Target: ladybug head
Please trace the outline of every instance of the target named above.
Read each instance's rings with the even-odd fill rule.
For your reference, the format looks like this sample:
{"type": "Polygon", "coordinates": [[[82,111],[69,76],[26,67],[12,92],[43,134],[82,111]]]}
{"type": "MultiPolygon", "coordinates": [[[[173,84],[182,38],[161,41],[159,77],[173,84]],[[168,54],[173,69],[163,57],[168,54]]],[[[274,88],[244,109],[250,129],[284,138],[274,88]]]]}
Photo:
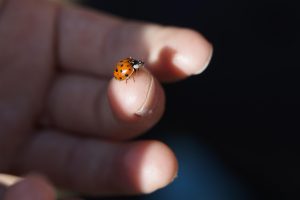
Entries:
{"type": "Polygon", "coordinates": [[[140,60],[133,60],[133,68],[135,69],[139,69],[139,68],[144,66],[144,62],[140,60]]]}

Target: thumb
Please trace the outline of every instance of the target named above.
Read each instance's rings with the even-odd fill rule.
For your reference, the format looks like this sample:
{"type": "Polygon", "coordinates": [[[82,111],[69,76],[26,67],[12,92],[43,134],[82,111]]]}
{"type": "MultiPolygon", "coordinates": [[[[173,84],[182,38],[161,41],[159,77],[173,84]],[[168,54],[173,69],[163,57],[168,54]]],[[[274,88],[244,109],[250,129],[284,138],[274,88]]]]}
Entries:
{"type": "Polygon", "coordinates": [[[48,181],[44,178],[40,176],[36,175],[31,175],[27,177],[26,177],[20,181],[9,187],[4,195],[4,199],[2,200],[55,200],[55,191],[54,189],[48,181]]]}

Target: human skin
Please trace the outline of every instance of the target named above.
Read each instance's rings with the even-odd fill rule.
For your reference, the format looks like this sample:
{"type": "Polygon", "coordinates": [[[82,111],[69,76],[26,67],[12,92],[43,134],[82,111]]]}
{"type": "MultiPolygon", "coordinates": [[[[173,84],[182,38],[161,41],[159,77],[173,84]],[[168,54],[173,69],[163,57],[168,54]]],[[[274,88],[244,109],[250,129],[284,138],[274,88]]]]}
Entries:
{"type": "Polygon", "coordinates": [[[45,0],[6,0],[0,2],[0,174],[24,175],[32,172],[44,175],[31,175],[11,186],[3,184],[5,200],[17,199],[18,195],[30,199],[55,199],[53,186],[92,195],[128,195],[152,192],[167,185],[176,177],[178,165],[175,156],[168,146],[158,141],[146,140],[131,141],[130,139],[144,133],[158,122],[163,113],[165,104],[164,92],[160,83],[178,81],[200,73],[208,66],[212,53],[212,45],[200,34],[190,29],[163,26],[143,22],[131,21],[107,14],[86,9],[72,5],[67,5],[45,0]],[[136,80],[120,81],[111,78],[116,61],[129,56],[143,60],[147,64],[134,75],[136,80]]]}

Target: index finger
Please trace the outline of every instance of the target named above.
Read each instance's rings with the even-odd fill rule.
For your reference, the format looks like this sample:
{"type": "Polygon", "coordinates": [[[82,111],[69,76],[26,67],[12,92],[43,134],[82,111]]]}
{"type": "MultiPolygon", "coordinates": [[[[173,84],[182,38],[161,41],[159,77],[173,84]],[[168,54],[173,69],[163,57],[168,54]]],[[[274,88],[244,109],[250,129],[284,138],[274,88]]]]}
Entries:
{"type": "Polygon", "coordinates": [[[63,6],[60,12],[58,23],[58,48],[59,52],[58,56],[61,67],[66,70],[77,71],[111,78],[114,65],[120,59],[131,56],[135,58],[141,59],[146,63],[146,67],[160,80],[165,81],[172,81],[184,78],[193,74],[197,74],[203,71],[209,63],[212,53],[212,45],[200,34],[192,30],[182,28],[166,27],[158,25],[127,20],[77,7],[63,6]]]}

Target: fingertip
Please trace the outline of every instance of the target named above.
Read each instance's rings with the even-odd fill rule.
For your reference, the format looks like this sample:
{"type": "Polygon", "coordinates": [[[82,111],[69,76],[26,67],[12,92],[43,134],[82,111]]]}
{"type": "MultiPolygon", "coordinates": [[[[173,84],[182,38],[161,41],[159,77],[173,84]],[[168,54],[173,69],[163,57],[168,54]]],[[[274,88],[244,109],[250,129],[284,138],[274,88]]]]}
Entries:
{"type": "Polygon", "coordinates": [[[172,60],[175,66],[188,76],[191,75],[199,74],[205,70],[208,65],[210,61],[212,56],[213,48],[212,44],[205,39],[201,34],[193,30],[189,29],[183,29],[179,31],[178,35],[175,39],[180,45],[180,47],[175,55],[172,60]]]}
{"type": "Polygon", "coordinates": [[[135,176],[135,187],[136,193],[142,193],[144,194],[151,193],[159,189],[164,187],[173,181],[177,175],[178,167],[177,159],[172,151],[168,146],[161,142],[157,141],[144,141],[146,142],[141,142],[127,154],[125,162],[129,172],[130,170],[133,178],[135,176]]]}
{"type": "Polygon", "coordinates": [[[199,74],[205,70],[209,63],[212,57],[213,47],[211,43],[199,33],[191,29],[181,28],[168,27],[160,29],[161,32],[154,41],[152,39],[151,49],[149,57],[150,67],[151,71],[157,76],[159,80],[169,82],[178,80],[183,79],[189,76],[199,74]]]}
{"type": "Polygon", "coordinates": [[[108,94],[112,109],[118,119],[125,122],[134,122],[141,118],[160,118],[163,112],[164,108],[164,103],[165,99],[163,89],[155,78],[144,68],[142,68],[128,79],[123,81],[112,79],[109,85],[108,94]]]}
{"type": "Polygon", "coordinates": [[[14,185],[9,188],[6,193],[5,196],[4,200],[13,200],[17,199],[30,200],[55,200],[56,195],[54,190],[50,183],[43,177],[39,175],[29,175],[29,176],[18,182],[14,185]]]}
{"type": "Polygon", "coordinates": [[[147,154],[146,154],[143,160],[145,167],[141,171],[140,184],[140,188],[143,193],[151,193],[166,186],[173,181],[177,174],[178,168],[178,164],[176,158],[174,154],[170,148],[164,144],[160,142],[156,142],[148,146],[147,154]],[[154,158],[156,160],[153,162],[154,158]]]}

